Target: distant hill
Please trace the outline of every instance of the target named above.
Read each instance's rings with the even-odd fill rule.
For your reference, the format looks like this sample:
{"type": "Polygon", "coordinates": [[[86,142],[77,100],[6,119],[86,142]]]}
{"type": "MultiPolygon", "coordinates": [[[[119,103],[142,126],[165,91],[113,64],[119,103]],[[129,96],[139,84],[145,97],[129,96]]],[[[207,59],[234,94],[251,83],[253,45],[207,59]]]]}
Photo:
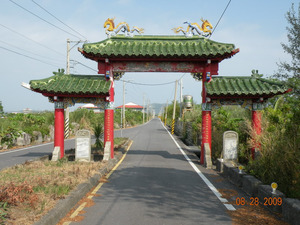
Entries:
{"type": "Polygon", "coordinates": [[[158,115],[162,108],[163,107],[167,106],[165,105],[167,104],[157,103],[152,103],[151,105],[154,110],[155,110],[155,114],[158,115]]]}

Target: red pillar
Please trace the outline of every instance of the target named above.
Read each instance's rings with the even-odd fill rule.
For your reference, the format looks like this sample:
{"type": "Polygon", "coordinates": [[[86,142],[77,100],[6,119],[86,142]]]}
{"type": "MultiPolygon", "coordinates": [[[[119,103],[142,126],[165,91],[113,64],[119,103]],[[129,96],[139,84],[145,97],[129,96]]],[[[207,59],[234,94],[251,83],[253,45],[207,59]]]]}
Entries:
{"type": "Polygon", "coordinates": [[[207,64],[202,77],[202,134],[201,153],[200,164],[204,164],[205,152],[204,147],[204,143],[208,143],[211,149],[211,103],[207,103],[206,98],[205,82],[207,82],[207,76],[210,75],[210,67],[211,63],[209,59],[207,62],[207,64]]]}
{"type": "MultiPolygon", "coordinates": [[[[262,115],[260,110],[253,110],[252,113],[252,124],[253,130],[255,133],[255,135],[260,135],[261,133],[261,121],[262,115]]],[[[255,149],[260,147],[260,143],[255,143],[255,147],[254,147],[251,149],[252,159],[255,159],[255,149]]]]}
{"type": "Polygon", "coordinates": [[[111,143],[111,156],[112,160],[114,157],[114,126],[113,128],[114,122],[114,109],[107,108],[105,109],[104,120],[104,147],[108,141],[109,142],[111,143]]]}
{"type": "Polygon", "coordinates": [[[64,157],[64,106],[63,102],[55,102],[55,116],[54,135],[54,147],[60,147],[60,158],[64,157]]]}
{"type": "Polygon", "coordinates": [[[111,159],[115,158],[114,157],[114,87],[113,72],[112,67],[109,63],[109,60],[107,60],[108,62],[106,65],[106,79],[111,81],[111,85],[109,91],[108,103],[106,109],[105,108],[104,123],[104,146],[106,146],[106,143],[109,142],[111,143],[111,159]]]}
{"type": "Polygon", "coordinates": [[[201,152],[201,156],[200,163],[203,164],[204,164],[204,159],[205,155],[204,148],[204,144],[207,143],[209,144],[211,150],[211,111],[202,111],[202,135],[201,152]]]}

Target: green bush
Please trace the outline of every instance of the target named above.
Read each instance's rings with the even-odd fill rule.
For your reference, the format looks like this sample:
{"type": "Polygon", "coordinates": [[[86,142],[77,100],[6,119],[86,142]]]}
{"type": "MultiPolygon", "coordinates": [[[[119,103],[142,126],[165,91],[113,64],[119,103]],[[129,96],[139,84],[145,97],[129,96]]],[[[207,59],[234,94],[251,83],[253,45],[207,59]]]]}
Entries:
{"type": "Polygon", "coordinates": [[[250,118],[250,110],[243,109],[239,106],[224,106],[217,110],[212,110],[212,158],[215,160],[221,157],[223,146],[223,132],[230,130],[237,132],[239,136],[239,160],[242,162],[247,163],[249,159],[249,155],[250,153],[247,144],[247,138],[249,137],[248,130],[246,125],[250,118]]]}
{"type": "Polygon", "coordinates": [[[102,143],[101,139],[103,136],[103,125],[99,123],[99,124],[94,125],[94,128],[93,126],[94,133],[96,140],[95,144],[97,149],[103,149],[103,141],[102,143]]]}
{"type": "MultiPolygon", "coordinates": [[[[277,182],[280,190],[288,196],[286,197],[291,197],[300,199],[300,140],[299,136],[300,130],[300,115],[299,104],[295,105],[295,99],[289,99],[283,104],[279,108],[275,107],[275,108],[270,107],[265,110],[263,116],[263,133],[259,136],[255,136],[252,131],[251,138],[261,143],[260,150],[261,155],[255,160],[250,162],[248,166],[248,171],[263,181],[264,183],[269,184],[273,182],[277,182]]],[[[250,145],[254,143],[251,141],[250,145]]]]}

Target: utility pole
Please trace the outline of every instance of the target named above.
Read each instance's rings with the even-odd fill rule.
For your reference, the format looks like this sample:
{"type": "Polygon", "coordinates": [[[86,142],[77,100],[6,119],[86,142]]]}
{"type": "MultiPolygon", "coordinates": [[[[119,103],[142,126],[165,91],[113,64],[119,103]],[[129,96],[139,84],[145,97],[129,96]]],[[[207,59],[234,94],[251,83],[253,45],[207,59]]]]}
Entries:
{"type": "Polygon", "coordinates": [[[149,120],[149,99],[147,99],[147,123],[149,120]]]}
{"type": "Polygon", "coordinates": [[[145,122],[145,95],[143,95],[143,125],[145,122]]]}
{"type": "Polygon", "coordinates": [[[125,119],[125,82],[123,79],[123,108],[122,106],[123,110],[122,114],[123,116],[123,123],[122,127],[125,128],[126,124],[125,119]]]}
{"type": "MultiPolygon", "coordinates": [[[[66,140],[69,136],[69,107],[67,107],[64,114],[65,114],[64,117],[65,117],[64,120],[65,124],[64,125],[64,137],[66,140]]],[[[70,39],[67,39],[67,61],[66,70],[66,74],[70,74],[70,39]]]]}
{"type": "Polygon", "coordinates": [[[70,39],[67,39],[67,61],[66,70],[66,74],[70,74],[70,39]]]}
{"type": "Polygon", "coordinates": [[[80,43],[85,42],[87,41],[81,41],[83,40],[77,41],[72,41],[69,39],[67,39],[67,61],[66,70],[66,74],[70,74],[70,52],[74,47],[80,43]],[[70,47],[70,43],[75,43],[71,48],[70,47]]]}
{"type": "Polygon", "coordinates": [[[177,85],[178,81],[179,80],[176,80],[175,85],[175,93],[174,97],[173,110],[172,125],[171,130],[171,134],[174,134],[175,122],[176,105],[177,89],[178,83],[177,85]]]}
{"type": "MultiPolygon", "coordinates": [[[[74,48],[75,46],[81,42],[85,42],[83,41],[70,41],[70,39],[67,39],[67,57],[66,70],[66,74],[70,74],[70,50],[74,48]],[[70,44],[71,42],[75,42],[76,44],[71,48],[70,49],[70,44]]],[[[67,107],[65,111],[64,120],[65,124],[64,125],[64,137],[65,139],[69,137],[69,130],[70,132],[69,123],[69,107],[67,107]]]]}
{"type": "Polygon", "coordinates": [[[182,107],[183,103],[182,94],[183,83],[182,82],[182,77],[180,80],[180,118],[182,118],[182,107]]]}
{"type": "Polygon", "coordinates": [[[164,123],[166,127],[167,116],[168,106],[168,99],[166,105],[165,119],[165,123],[164,123]]]}

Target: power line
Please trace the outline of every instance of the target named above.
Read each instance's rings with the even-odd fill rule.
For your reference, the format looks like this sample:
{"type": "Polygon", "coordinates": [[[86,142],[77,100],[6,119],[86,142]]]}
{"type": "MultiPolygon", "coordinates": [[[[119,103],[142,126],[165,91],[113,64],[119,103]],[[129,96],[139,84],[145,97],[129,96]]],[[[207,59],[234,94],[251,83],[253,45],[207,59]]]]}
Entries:
{"type": "Polygon", "coordinates": [[[98,72],[98,71],[80,62],[75,60],[69,60],[72,61],[85,67],[96,72],[98,72]]]}
{"type": "Polygon", "coordinates": [[[31,1],[34,3],[50,15],[60,22],[64,25],[66,26],[73,31],[81,36],[86,40],[88,39],[80,33],[78,32],[68,25],[55,16],[43,7],[33,0],[31,1]]]}
{"type": "Polygon", "coordinates": [[[222,18],[228,7],[231,2],[231,0],[229,0],[229,1],[223,12],[220,17],[218,21],[211,34],[209,38],[211,37],[219,23],[222,18]]]}
{"type": "Polygon", "coordinates": [[[164,83],[152,84],[138,83],[129,81],[121,80],[127,83],[129,83],[137,85],[151,86],[155,86],[166,85],[175,83],[175,81],[164,83]]]}
{"type": "Polygon", "coordinates": [[[58,61],[59,60],[55,59],[41,55],[35,53],[19,47],[15,45],[8,43],[4,41],[1,41],[0,39],[0,43],[1,42],[5,44],[15,48],[19,50],[24,51],[31,54],[41,57],[46,58],[44,59],[52,60],[58,62],[58,61]]]}
{"type": "Polygon", "coordinates": [[[28,58],[34,60],[41,62],[48,65],[54,66],[58,68],[59,68],[61,67],[56,65],[40,60],[35,58],[21,53],[15,51],[1,46],[0,47],[1,48],[7,51],[23,56],[28,58]]]}
{"type": "MultiPolygon", "coordinates": [[[[172,84],[176,82],[176,80],[174,81],[164,83],[152,84],[138,83],[130,81],[121,80],[121,81],[125,81],[124,82],[138,85],[151,86],[158,86],[172,84]]],[[[183,78],[186,74],[185,72],[179,79],[179,80],[183,78]]]]}
{"type": "Polygon", "coordinates": [[[17,3],[12,0],[8,0],[24,10],[38,18],[43,21],[49,24],[62,31],[79,39],[82,39],[76,35],[73,34],[61,28],[46,20],[32,12],[24,7],[17,3]]]}
{"type": "Polygon", "coordinates": [[[1,26],[11,31],[12,32],[17,34],[22,37],[35,43],[56,53],[62,56],[63,56],[65,55],[53,49],[49,48],[49,47],[38,42],[26,36],[25,35],[18,32],[2,24],[0,24],[0,26],[1,26]]]}

